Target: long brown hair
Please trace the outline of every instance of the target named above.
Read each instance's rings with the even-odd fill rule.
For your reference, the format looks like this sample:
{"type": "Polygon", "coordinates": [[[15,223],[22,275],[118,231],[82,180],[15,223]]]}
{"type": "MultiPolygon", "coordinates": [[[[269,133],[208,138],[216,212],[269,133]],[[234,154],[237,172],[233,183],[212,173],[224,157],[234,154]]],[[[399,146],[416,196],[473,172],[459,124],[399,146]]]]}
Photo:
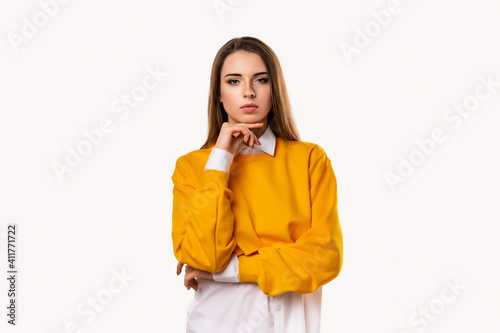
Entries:
{"type": "Polygon", "coordinates": [[[210,91],[208,105],[208,136],[206,141],[200,149],[207,148],[216,142],[218,137],[223,123],[228,121],[228,116],[221,102],[219,102],[221,79],[220,81],[221,69],[227,56],[238,51],[245,51],[255,53],[259,56],[265,64],[268,72],[271,86],[271,99],[272,107],[268,115],[268,123],[276,137],[291,141],[301,141],[297,128],[293,119],[291,108],[283,75],[279,61],[273,50],[266,44],[260,40],[254,37],[244,36],[245,37],[234,38],[228,41],[217,53],[212,66],[210,85],[210,91]]]}

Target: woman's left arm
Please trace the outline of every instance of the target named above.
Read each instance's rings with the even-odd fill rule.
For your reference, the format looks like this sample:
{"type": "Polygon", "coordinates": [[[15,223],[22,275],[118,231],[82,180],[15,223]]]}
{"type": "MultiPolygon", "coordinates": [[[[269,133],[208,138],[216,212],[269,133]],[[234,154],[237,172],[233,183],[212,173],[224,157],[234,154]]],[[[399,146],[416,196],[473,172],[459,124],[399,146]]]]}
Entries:
{"type": "Polygon", "coordinates": [[[259,248],[258,253],[238,256],[239,282],[256,282],[267,296],[275,296],[290,291],[304,294],[313,292],[339,275],[343,264],[343,238],[337,208],[337,181],[330,160],[321,146],[317,145],[312,149],[309,169],[312,216],[311,227],[293,243],[278,247],[267,246],[259,248]]]}

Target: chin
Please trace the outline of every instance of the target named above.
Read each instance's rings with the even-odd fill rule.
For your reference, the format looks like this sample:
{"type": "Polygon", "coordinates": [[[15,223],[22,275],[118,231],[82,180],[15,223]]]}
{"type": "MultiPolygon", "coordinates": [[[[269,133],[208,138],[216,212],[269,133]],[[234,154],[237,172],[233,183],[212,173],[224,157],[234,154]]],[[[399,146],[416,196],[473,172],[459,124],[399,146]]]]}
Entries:
{"type": "Polygon", "coordinates": [[[254,115],[244,115],[244,116],[237,118],[232,118],[238,123],[252,123],[261,122],[259,121],[263,118],[262,117],[254,115]]]}

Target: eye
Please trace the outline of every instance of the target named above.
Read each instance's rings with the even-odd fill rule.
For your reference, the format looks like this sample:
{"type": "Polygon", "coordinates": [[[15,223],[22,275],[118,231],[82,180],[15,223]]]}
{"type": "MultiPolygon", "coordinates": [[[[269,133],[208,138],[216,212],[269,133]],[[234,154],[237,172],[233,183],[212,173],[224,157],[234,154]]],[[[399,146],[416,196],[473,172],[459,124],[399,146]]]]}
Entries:
{"type": "Polygon", "coordinates": [[[230,84],[235,84],[232,82],[236,82],[235,83],[239,81],[235,79],[231,79],[226,82],[230,84]]]}
{"type": "Polygon", "coordinates": [[[263,83],[267,83],[268,81],[268,79],[266,78],[261,78],[257,79],[259,82],[263,83]]]}

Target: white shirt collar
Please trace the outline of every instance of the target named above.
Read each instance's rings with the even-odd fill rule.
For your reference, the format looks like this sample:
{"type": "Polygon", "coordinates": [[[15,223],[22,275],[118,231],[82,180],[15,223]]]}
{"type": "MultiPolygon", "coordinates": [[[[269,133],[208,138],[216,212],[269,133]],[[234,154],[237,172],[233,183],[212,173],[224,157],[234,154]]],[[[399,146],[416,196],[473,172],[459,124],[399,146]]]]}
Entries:
{"type": "Polygon", "coordinates": [[[261,145],[254,144],[253,148],[249,146],[243,141],[240,144],[233,156],[235,156],[238,154],[247,155],[251,154],[266,153],[274,157],[275,148],[276,144],[276,137],[268,123],[266,130],[258,139],[261,145]]]}

